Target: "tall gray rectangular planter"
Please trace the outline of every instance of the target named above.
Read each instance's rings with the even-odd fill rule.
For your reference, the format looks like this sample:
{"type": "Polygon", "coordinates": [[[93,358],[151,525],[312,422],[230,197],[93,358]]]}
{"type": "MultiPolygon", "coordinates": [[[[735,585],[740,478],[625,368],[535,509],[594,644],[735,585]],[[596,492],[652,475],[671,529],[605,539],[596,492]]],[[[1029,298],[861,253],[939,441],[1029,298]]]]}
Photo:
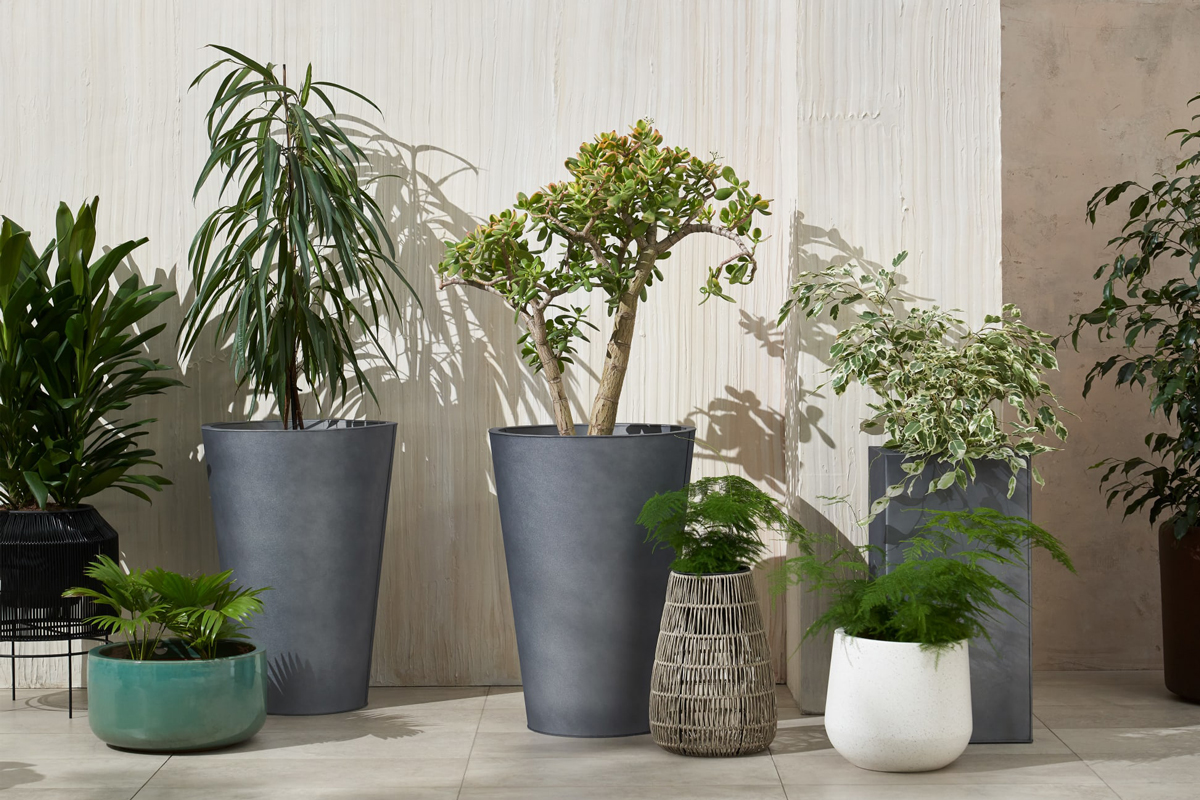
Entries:
{"type": "MultiPolygon", "coordinates": [[[[1020,598],[1003,597],[1003,605],[1013,616],[999,615],[987,628],[993,644],[978,639],[969,646],[974,724],[972,743],[1015,743],[1032,741],[1031,673],[1031,578],[1029,569],[1016,566],[992,565],[991,572],[1017,590],[1020,598]]],[[[1030,470],[1021,470],[1013,497],[1007,497],[1010,468],[1002,461],[975,462],[977,478],[965,491],[957,486],[924,495],[928,483],[946,470],[932,463],[917,481],[912,493],[894,499],[869,525],[869,542],[885,550],[885,565],[899,559],[901,544],[926,520],[925,510],[956,511],[986,506],[1007,515],[1029,519],[1031,512],[1030,470]]],[[[869,491],[872,502],[905,477],[901,467],[905,459],[904,454],[878,446],[869,448],[869,491]]]]}

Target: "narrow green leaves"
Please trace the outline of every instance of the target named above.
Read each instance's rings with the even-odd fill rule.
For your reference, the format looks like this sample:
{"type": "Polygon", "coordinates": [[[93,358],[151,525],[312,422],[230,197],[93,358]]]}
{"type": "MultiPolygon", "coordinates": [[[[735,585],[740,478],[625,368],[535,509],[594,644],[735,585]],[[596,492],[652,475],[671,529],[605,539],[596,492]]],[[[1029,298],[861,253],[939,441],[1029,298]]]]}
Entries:
{"type": "Polygon", "coordinates": [[[994,618],[1007,613],[1005,601],[1020,596],[1016,589],[995,576],[992,568],[999,565],[1028,565],[1026,550],[1039,549],[1072,573],[1074,566],[1057,538],[1028,520],[982,508],[963,512],[927,512],[926,522],[902,544],[899,560],[883,564],[886,553],[877,547],[848,545],[836,535],[815,535],[805,530],[788,538],[801,555],[787,559],[774,580],[776,593],[798,584],[827,598],[827,608],[806,631],[805,638],[839,628],[852,636],[885,641],[915,643],[934,650],[972,639],[987,638],[987,626],[994,618]]]}
{"type": "Polygon", "coordinates": [[[636,521],[648,530],[647,541],[656,547],[671,547],[677,555],[671,567],[678,572],[697,574],[729,573],[755,564],[768,548],[762,537],[768,533],[783,538],[803,537],[804,528],[786,513],[776,501],[744,478],[732,476],[696,480],[680,491],[657,494],[645,503],[636,521]]]}
{"type": "Polygon", "coordinates": [[[358,97],[379,110],[368,98],[344,86],[315,80],[309,64],[299,91],[286,85],[272,63],[263,64],[227,47],[213,46],[228,56],[200,74],[193,86],[221,65],[228,70],[217,90],[208,114],[211,152],[196,183],[197,194],[213,174],[223,169],[222,195],[229,189],[237,198],[210,214],[198,231],[189,252],[189,264],[199,288],[180,335],[184,357],[193,350],[201,331],[210,326],[218,343],[232,333],[234,374],[239,384],[248,384],[256,398],[273,395],[285,423],[301,427],[300,384],[328,388],[334,402],[346,396],[350,378],[365,393],[374,396],[368,371],[358,361],[364,344],[391,370],[395,367],[380,347],[375,327],[402,314],[390,281],[396,279],[411,291],[395,260],[395,247],[387,219],[359,172],[372,170],[363,138],[350,134],[338,122],[326,88],[358,97]],[[324,103],[329,116],[317,117],[306,108],[314,96],[324,103]]]}

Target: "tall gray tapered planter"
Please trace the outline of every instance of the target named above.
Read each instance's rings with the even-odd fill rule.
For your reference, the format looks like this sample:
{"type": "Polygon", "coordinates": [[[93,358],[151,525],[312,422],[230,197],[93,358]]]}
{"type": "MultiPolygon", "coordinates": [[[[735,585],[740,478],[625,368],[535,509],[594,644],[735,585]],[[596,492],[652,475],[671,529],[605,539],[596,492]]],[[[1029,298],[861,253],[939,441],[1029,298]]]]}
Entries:
{"type": "MultiPolygon", "coordinates": [[[[1000,601],[1012,616],[998,614],[987,628],[993,644],[981,639],[970,646],[971,689],[974,726],[971,743],[1011,743],[1032,741],[1031,683],[1032,679],[1031,624],[1031,577],[1028,567],[990,565],[988,570],[1017,590],[1020,599],[1004,596],[1000,601]]],[[[1030,469],[1020,471],[1013,497],[1007,497],[1010,467],[1002,461],[976,461],[976,480],[964,490],[956,486],[929,494],[923,494],[930,481],[946,470],[931,463],[915,484],[912,497],[907,494],[894,499],[869,525],[870,544],[885,549],[888,563],[898,556],[901,544],[927,519],[924,510],[955,511],[988,506],[1006,515],[1030,519],[1031,510],[1030,469]]],[[[901,467],[904,454],[878,446],[869,448],[869,487],[872,502],[905,477],[901,467]]],[[[1031,555],[1026,545],[1026,559],[1031,555]]]]}
{"type": "Polygon", "coordinates": [[[366,706],[383,544],[397,424],[372,421],[315,421],[302,431],[284,430],[278,421],[203,425],[202,430],[220,562],[240,586],[273,587],[263,598],[264,612],[253,620],[250,638],[267,653],[268,714],[309,715],[349,711],[366,706]]]}
{"type": "Polygon", "coordinates": [[[529,729],[561,736],[602,737],[648,734],[651,673],[673,551],[666,547],[653,551],[636,519],[646,500],[656,493],[681,490],[689,481],[695,428],[669,425],[617,425],[613,436],[586,437],[586,426],[580,424],[574,437],[560,437],[553,425],[495,428],[489,432],[529,729]]]}

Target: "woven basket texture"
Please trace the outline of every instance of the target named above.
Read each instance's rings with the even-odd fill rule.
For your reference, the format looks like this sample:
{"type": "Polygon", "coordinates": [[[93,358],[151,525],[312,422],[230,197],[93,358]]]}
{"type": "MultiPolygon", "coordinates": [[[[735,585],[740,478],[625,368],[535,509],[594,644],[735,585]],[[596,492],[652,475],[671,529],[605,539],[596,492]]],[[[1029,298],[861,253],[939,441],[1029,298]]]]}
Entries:
{"type": "Polygon", "coordinates": [[[776,695],[768,639],[749,569],[734,574],[692,575],[671,572],[653,669],[650,708],[651,731],[655,742],[670,752],[692,756],[717,757],[743,755],[763,751],[774,739],[777,727],[776,695]]]}

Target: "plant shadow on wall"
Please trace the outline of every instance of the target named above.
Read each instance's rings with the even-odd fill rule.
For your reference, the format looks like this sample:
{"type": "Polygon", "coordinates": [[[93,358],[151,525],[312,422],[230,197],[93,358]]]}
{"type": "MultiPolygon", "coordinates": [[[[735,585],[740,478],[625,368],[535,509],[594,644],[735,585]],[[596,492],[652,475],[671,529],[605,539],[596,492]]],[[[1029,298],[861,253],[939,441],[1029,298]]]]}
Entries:
{"type": "MultiPolygon", "coordinates": [[[[544,385],[510,348],[495,346],[518,337],[518,325],[509,309],[476,294],[440,292],[434,268],[445,253],[445,241],[465,237],[481,222],[452,200],[452,188],[479,175],[481,169],[466,158],[435,145],[405,143],[365,120],[343,115],[337,119],[368,156],[362,174],[376,180],[378,201],[388,219],[388,232],[398,244],[397,261],[423,306],[408,305],[382,334],[394,348],[395,374],[382,362],[368,368],[373,382],[380,375],[377,391],[381,409],[406,409],[397,433],[399,450],[421,468],[402,471],[389,514],[393,520],[385,546],[380,602],[411,609],[405,615],[391,618],[388,638],[377,641],[377,651],[399,653],[386,667],[376,658],[375,676],[386,682],[454,682],[462,678],[456,666],[459,656],[438,659],[434,646],[422,644],[435,629],[464,630],[450,645],[457,654],[475,647],[463,626],[468,616],[487,615],[500,640],[491,642],[498,664],[489,675],[515,679],[519,673],[497,509],[491,491],[481,492],[481,476],[490,473],[491,453],[486,434],[478,430],[479,420],[539,419],[550,398],[544,385]],[[463,560],[479,565],[476,605],[463,605],[462,585],[443,579],[463,560]],[[422,610],[408,602],[415,585],[432,601],[422,610]],[[426,530],[453,532],[431,547],[426,530]]],[[[349,395],[339,413],[349,415],[364,400],[361,393],[349,395]]],[[[574,403],[574,382],[567,388],[574,403]]]]}
{"type": "MultiPolygon", "coordinates": [[[[786,487],[784,459],[785,417],[779,410],[765,404],[753,391],[725,385],[726,396],[714,399],[704,408],[695,407],[684,419],[684,424],[696,426],[698,445],[693,458],[739,466],[751,479],[777,493],[782,493],[786,487]]],[[[739,327],[754,338],[771,359],[784,359],[783,335],[774,322],[741,310],[739,327]]]]}
{"type": "MultiPolygon", "coordinates": [[[[805,457],[805,450],[819,441],[825,450],[836,450],[839,446],[824,425],[825,410],[816,401],[827,401],[834,396],[832,391],[824,392],[824,377],[818,377],[821,383],[811,387],[812,376],[801,372],[801,353],[828,368],[834,363],[830,352],[842,324],[792,324],[784,331],[774,322],[785,363],[785,416],[787,431],[785,456],[791,476],[790,513],[816,535],[814,547],[828,556],[854,546],[828,512],[828,507],[840,503],[831,497],[819,507],[800,495],[799,490],[806,463],[816,460],[813,456],[805,457]]],[[[796,211],[790,222],[789,283],[802,273],[819,273],[831,268],[856,264],[872,274],[877,274],[885,265],[865,257],[865,249],[848,241],[836,227],[825,228],[806,223],[803,212],[796,211]]],[[[832,638],[828,633],[813,634],[813,646],[802,650],[799,645],[787,654],[789,658],[803,658],[801,700],[803,704],[813,703],[812,697],[823,696],[830,663],[829,655],[832,638]]],[[[778,746],[802,752],[812,749],[823,749],[822,733],[785,725],[780,729],[778,746]]],[[[798,594],[800,624],[804,629],[828,610],[829,596],[823,592],[798,594]]],[[[823,704],[818,700],[815,705],[803,707],[804,712],[820,712],[823,704]]],[[[903,300],[920,299],[902,293],[903,300]]],[[[789,556],[797,556],[794,546],[789,548],[789,556]]],[[[769,339],[763,346],[773,347],[769,339]]]]}
{"type": "MultiPolygon", "coordinates": [[[[97,503],[116,519],[137,519],[139,524],[122,527],[122,555],[140,563],[155,563],[183,573],[215,570],[218,560],[212,525],[202,448],[197,441],[197,432],[187,425],[163,424],[181,417],[193,419],[195,414],[215,414],[214,421],[232,420],[251,403],[248,389],[236,386],[222,350],[206,339],[184,364],[176,351],[173,337],[164,333],[144,344],[148,357],[177,367],[167,375],[184,381],[185,389],[174,394],[136,399],[129,413],[140,418],[155,418],[161,422],[151,427],[145,442],[169,470],[172,485],[163,489],[170,501],[147,508],[133,497],[117,492],[106,492],[97,503]],[[193,535],[182,538],[171,536],[180,519],[194,520],[193,535]]],[[[114,270],[114,281],[123,281],[136,274],[145,282],[176,288],[174,302],[162,304],[147,317],[142,328],[165,324],[168,332],[177,328],[179,318],[195,299],[195,286],[181,292],[180,266],[152,268],[153,277],[145,277],[149,269],[129,255],[114,270]]]]}
{"type": "MultiPolygon", "coordinates": [[[[821,426],[824,410],[810,403],[809,399],[828,399],[821,391],[824,383],[809,389],[800,368],[800,353],[806,354],[827,367],[834,365],[831,350],[841,326],[830,324],[792,325],[780,338],[786,343],[791,336],[792,346],[784,348],[785,370],[787,377],[787,419],[795,421],[794,443],[805,444],[818,437],[829,449],[836,449],[835,441],[821,426]]],[[[849,242],[836,227],[824,228],[806,223],[803,212],[796,212],[791,219],[791,246],[789,272],[792,279],[804,273],[820,273],[830,268],[856,265],[869,274],[876,275],[885,268],[884,264],[865,258],[865,249],[849,242]]],[[[895,298],[905,304],[927,299],[898,289],[895,298]]],[[[898,281],[904,283],[904,275],[897,275],[898,281]]]]}
{"type": "MultiPolygon", "coordinates": [[[[342,114],[336,120],[366,153],[368,161],[360,170],[364,178],[378,183],[377,199],[388,218],[387,230],[399,245],[397,261],[423,306],[407,305],[396,320],[389,320],[388,339],[396,349],[394,374],[381,357],[374,358],[367,374],[382,385],[402,385],[401,393],[420,392],[420,397],[400,396],[385,390],[379,406],[418,401],[435,405],[442,411],[459,408],[463,422],[471,423],[482,412],[480,408],[523,405],[528,415],[540,412],[539,383],[510,353],[499,354],[488,344],[492,337],[507,335],[516,327],[511,315],[489,303],[471,304],[458,295],[439,292],[434,269],[444,253],[445,241],[465,237],[480,221],[449,199],[446,185],[458,176],[478,176],[480,168],[458,155],[434,145],[405,143],[365,120],[342,114]]],[[[366,397],[362,391],[349,393],[333,411],[344,416],[362,415],[366,397]]],[[[364,352],[374,348],[365,336],[357,343],[364,352]]],[[[486,457],[486,442],[479,436],[479,447],[486,457]]],[[[401,430],[400,436],[421,433],[401,430]]]]}

